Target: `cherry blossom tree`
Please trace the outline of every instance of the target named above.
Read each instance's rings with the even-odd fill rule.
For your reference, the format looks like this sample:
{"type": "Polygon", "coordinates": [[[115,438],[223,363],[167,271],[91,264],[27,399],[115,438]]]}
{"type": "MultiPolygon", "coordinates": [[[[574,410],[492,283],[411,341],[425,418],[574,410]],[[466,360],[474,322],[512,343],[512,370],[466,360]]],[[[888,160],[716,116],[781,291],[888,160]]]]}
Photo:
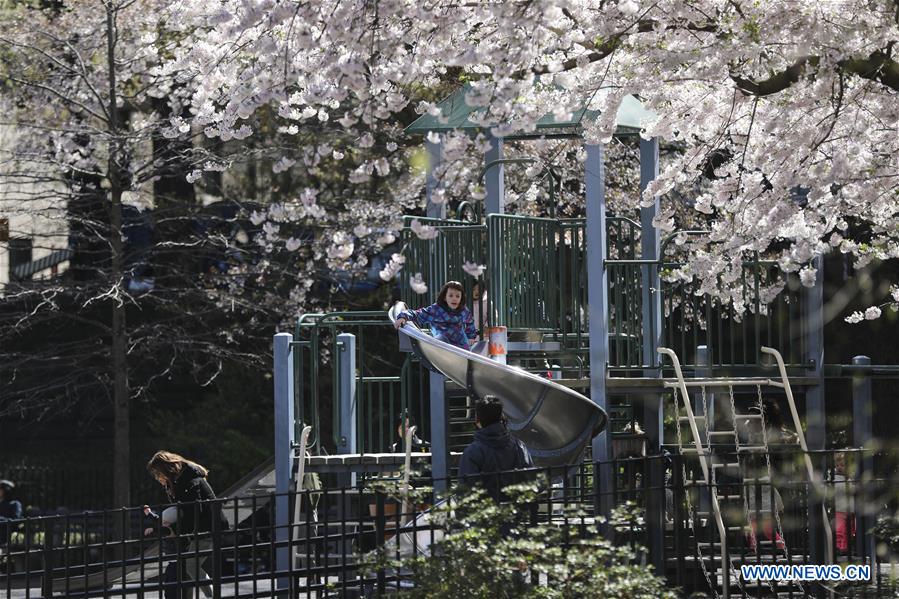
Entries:
{"type": "Polygon", "coordinates": [[[32,240],[36,258],[51,257],[56,274],[32,280],[31,272],[0,287],[0,415],[21,414],[34,419],[65,416],[76,402],[85,413],[113,410],[114,505],[129,505],[131,408],[134,401],[151,399],[154,382],[176,375],[192,376],[201,386],[212,382],[225,367],[270,368],[269,346],[272,327],[292,314],[283,307],[298,278],[277,252],[265,254],[253,241],[255,226],[247,211],[255,197],[209,197],[211,175],[200,181],[188,181],[184,174],[227,153],[233,162],[252,160],[252,148],[213,148],[190,138],[166,138],[171,121],[183,113],[177,74],[161,72],[162,57],[179,35],[160,26],[159,17],[168,1],[110,1],[91,3],[18,3],[0,8],[0,134],[0,214],[10,222],[10,235],[32,240]],[[265,262],[266,281],[256,276],[258,263],[265,262]]]}
{"type": "MultiPolygon", "coordinates": [[[[616,110],[625,95],[634,94],[657,116],[643,123],[643,134],[680,148],[642,198],[630,196],[630,208],[664,197],[656,225],[667,233],[699,220],[711,233],[684,242],[686,261],[675,276],[700,283],[698,291],[737,300],[743,260],[758,254],[775,259],[784,272],[798,272],[803,284],[812,285],[817,275],[809,261],[830,250],[852,254],[858,265],[897,257],[899,64],[894,57],[899,36],[899,3],[894,0],[798,1],[684,0],[596,2],[569,0],[487,3],[325,0],[321,2],[225,0],[214,7],[198,0],[181,0],[167,10],[167,23],[179,23],[185,35],[163,70],[194,80],[186,116],[172,121],[172,129],[186,134],[201,131],[212,139],[250,139],[275,123],[288,139],[313,123],[328,141],[324,146],[306,143],[273,152],[283,164],[348,164],[349,185],[370,184],[371,196],[357,198],[351,185],[344,187],[348,217],[322,213],[344,229],[330,241],[333,265],[359,255],[352,224],[378,220],[388,229],[405,207],[422,203],[423,182],[414,167],[418,156],[397,127],[425,111],[438,116],[437,101],[464,81],[472,85],[465,101],[478,110],[472,118],[497,137],[534,130],[537,120],[550,112],[565,117],[585,104],[601,114],[583,125],[587,143],[610,143],[616,110]]],[[[444,137],[443,191],[437,201],[479,194],[478,157],[486,138],[460,135],[444,137]]],[[[288,202],[302,208],[313,190],[288,202]]]]}

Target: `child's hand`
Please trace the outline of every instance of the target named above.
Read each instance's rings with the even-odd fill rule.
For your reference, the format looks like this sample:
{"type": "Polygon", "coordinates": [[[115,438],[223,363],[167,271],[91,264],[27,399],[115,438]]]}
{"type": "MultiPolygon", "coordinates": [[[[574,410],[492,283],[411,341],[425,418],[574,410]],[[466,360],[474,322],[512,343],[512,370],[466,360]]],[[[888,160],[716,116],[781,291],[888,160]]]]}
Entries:
{"type": "Polygon", "coordinates": [[[399,329],[406,324],[407,320],[407,319],[403,318],[399,318],[395,321],[394,325],[397,330],[399,329]]]}
{"type": "Polygon", "coordinates": [[[155,531],[156,530],[152,527],[149,527],[144,530],[144,536],[148,536],[152,535],[155,531]]]}

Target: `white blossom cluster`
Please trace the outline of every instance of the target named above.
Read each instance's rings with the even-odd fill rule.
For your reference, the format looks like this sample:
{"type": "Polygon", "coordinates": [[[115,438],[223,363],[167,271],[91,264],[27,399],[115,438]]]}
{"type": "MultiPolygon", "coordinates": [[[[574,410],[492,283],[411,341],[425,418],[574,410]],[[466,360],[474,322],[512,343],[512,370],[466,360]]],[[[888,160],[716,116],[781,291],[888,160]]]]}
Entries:
{"type": "MultiPolygon", "coordinates": [[[[253,114],[273,106],[287,128],[318,121],[345,133],[346,143],[332,150],[346,159],[373,144],[387,124],[410,106],[437,115],[435,97],[421,94],[455,79],[472,84],[465,101],[478,110],[471,118],[497,136],[532,132],[543,115],[568,116],[586,103],[601,116],[583,124],[587,143],[609,142],[615,130],[615,114],[625,95],[636,94],[658,117],[644,124],[643,135],[679,145],[684,151],[668,163],[644,196],[645,201],[703,185],[691,208],[704,219],[710,234],[684,245],[688,256],[680,277],[702,280],[702,291],[727,297],[747,254],[772,254],[785,272],[798,272],[804,285],[813,284],[817,272],[807,266],[812,257],[832,249],[853,253],[860,262],[899,257],[897,196],[899,121],[897,66],[887,51],[899,40],[895,2],[884,0],[723,2],[719,0],[599,3],[573,0],[547,0],[537,3],[482,3],[326,0],[314,3],[226,0],[212,8],[202,0],[182,0],[169,10],[168,22],[176,18],[197,34],[177,48],[167,70],[199,73],[190,101],[193,126],[224,139],[257,135],[253,114]]],[[[354,181],[398,176],[389,163],[373,157],[354,167],[354,181]]],[[[470,185],[477,173],[451,158],[440,175],[453,185],[470,185]]],[[[665,233],[681,227],[675,207],[664,203],[657,224],[665,233]]],[[[483,140],[465,143],[447,139],[446,152],[477,152],[483,140]]]]}
{"type": "MultiPolygon", "coordinates": [[[[202,137],[215,144],[258,144],[273,177],[290,175],[303,183],[275,207],[256,213],[263,247],[299,251],[303,244],[287,225],[298,221],[318,228],[311,257],[334,269],[357,268],[396,239],[402,214],[424,203],[423,148],[401,131],[418,113],[439,116],[438,101],[466,82],[472,121],[482,126],[482,135],[429,135],[444,146],[444,161],[435,173],[440,182],[431,198],[435,203],[484,197],[480,177],[488,133],[498,136],[535,132],[538,120],[548,114],[566,119],[585,106],[599,114],[581,121],[585,143],[611,143],[616,113],[626,95],[636,95],[656,117],[642,123],[644,137],[657,137],[676,153],[666,153],[660,175],[644,194],[622,197],[616,208],[623,214],[663,198],[656,224],[664,234],[691,227],[708,231],[675,245],[684,265],[674,275],[740,309],[743,262],[758,256],[775,260],[783,272],[797,274],[803,285],[813,285],[819,273],[809,265],[813,257],[832,250],[853,255],[857,265],[899,257],[899,64],[894,57],[899,35],[899,11],[894,0],[761,0],[750,2],[720,0],[481,2],[234,0],[145,1],[128,24],[129,39],[121,42],[122,59],[133,73],[143,73],[131,103],[167,102],[165,135],[175,140],[202,137]]],[[[186,175],[194,181],[205,172],[236,168],[237,163],[211,154],[186,175]]],[[[522,184],[512,200],[525,211],[537,210],[543,192],[522,184]]],[[[100,85],[66,90],[91,110],[100,85]]],[[[420,221],[414,231],[425,239],[438,233],[420,221]]],[[[78,11],[70,11],[63,26],[79,30],[78,11]]],[[[62,133],[53,140],[63,153],[74,151],[62,133]]],[[[399,263],[392,260],[380,275],[397,276],[399,263]]],[[[558,160],[583,160],[583,152],[570,151],[558,160]]]]}

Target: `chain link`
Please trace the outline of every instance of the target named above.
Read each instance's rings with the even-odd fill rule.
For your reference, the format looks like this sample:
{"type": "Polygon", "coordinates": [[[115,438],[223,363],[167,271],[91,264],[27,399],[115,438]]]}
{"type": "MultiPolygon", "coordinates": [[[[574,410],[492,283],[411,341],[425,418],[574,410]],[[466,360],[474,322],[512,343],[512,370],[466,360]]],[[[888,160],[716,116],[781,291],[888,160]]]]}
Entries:
{"type": "MultiPolygon", "coordinates": [[[[717,588],[717,584],[713,583],[711,576],[706,567],[704,558],[701,550],[694,520],[694,512],[690,496],[690,492],[685,489],[685,498],[687,506],[688,517],[688,521],[696,547],[698,559],[704,576],[715,598],[716,599],[720,598],[717,588]]],[[[684,458],[683,448],[684,450],[680,421],[680,405],[678,398],[681,393],[680,388],[675,388],[673,394],[675,409],[675,425],[678,445],[681,455],[682,480],[686,483],[687,477],[686,462],[684,458]]],[[[685,397],[684,402],[689,401],[689,397],[685,397]]]]}

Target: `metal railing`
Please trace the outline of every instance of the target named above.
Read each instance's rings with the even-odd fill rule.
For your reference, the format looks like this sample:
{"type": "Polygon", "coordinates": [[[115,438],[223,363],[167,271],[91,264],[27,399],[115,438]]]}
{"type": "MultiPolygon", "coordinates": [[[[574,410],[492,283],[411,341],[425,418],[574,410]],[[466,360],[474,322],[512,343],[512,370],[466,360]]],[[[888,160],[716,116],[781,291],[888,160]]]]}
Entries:
{"type": "Polygon", "coordinates": [[[338,351],[338,333],[350,333],[356,336],[356,376],[358,450],[367,453],[386,452],[395,441],[396,421],[402,414],[410,414],[428,432],[429,406],[426,389],[428,379],[418,361],[409,354],[398,353],[396,332],[384,311],[361,311],[303,315],[296,323],[293,358],[295,378],[294,384],[297,439],[304,423],[314,427],[309,447],[314,453],[334,452],[337,447],[340,427],[339,414],[340,381],[335,361],[338,351]],[[318,430],[330,431],[330,437],[322,439],[318,430]]]}
{"type": "MultiPolygon", "coordinates": [[[[412,554],[428,555],[430,545],[440,540],[441,526],[423,516],[433,503],[424,495],[409,501],[401,487],[385,487],[373,479],[360,477],[358,486],[303,490],[289,495],[290,502],[299,502],[298,519],[285,527],[275,525],[271,511],[276,494],[179,505],[182,514],[192,509],[201,530],[174,537],[136,508],[26,519],[9,523],[11,532],[0,562],[0,587],[9,598],[90,597],[130,597],[168,591],[208,592],[212,597],[316,597],[326,594],[379,595],[416,582],[406,574],[370,560],[378,548],[396,557],[412,554]]],[[[709,488],[689,473],[699,465],[693,457],[676,455],[619,459],[607,464],[615,482],[607,499],[611,505],[633,504],[637,516],[618,529],[602,533],[635,548],[639,557],[685,594],[714,592],[724,579],[703,555],[709,528],[700,510],[709,488]]],[[[873,522],[878,513],[893,514],[898,503],[887,472],[861,472],[861,451],[855,450],[816,453],[816,460],[826,462],[824,500],[838,533],[834,540],[838,564],[870,564],[873,578],[864,585],[841,585],[836,589],[858,596],[889,596],[897,590],[888,570],[898,548],[874,537],[873,522]]],[[[809,517],[814,489],[797,472],[798,452],[771,456],[784,466],[777,481],[755,484],[743,493],[758,500],[735,516],[744,524],[733,532],[728,557],[734,565],[761,563],[761,544],[780,545],[782,550],[770,552],[772,564],[813,564],[809,517]],[[775,506],[775,487],[782,503],[777,537],[767,529],[761,511],[765,494],[775,506]]],[[[533,471],[538,483],[532,522],[567,527],[574,541],[596,523],[601,498],[595,490],[597,466],[587,463],[569,468],[533,471]]],[[[771,582],[751,583],[732,579],[732,596],[755,596],[771,592],[771,582]]],[[[777,585],[778,596],[806,596],[825,589],[814,582],[791,586],[777,585]]],[[[421,474],[412,479],[418,487],[432,482],[421,474]]],[[[456,489],[459,498],[469,491],[456,489]]]]}
{"type": "MultiPolygon", "coordinates": [[[[655,355],[644,356],[644,275],[650,269],[661,276],[660,288],[648,290],[659,297],[662,310],[661,341],[684,357],[684,366],[755,367],[758,348],[764,345],[780,347],[789,366],[802,366],[802,296],[797,277],[781,273],[774,262],[755,259],[745,262],[736,285],[740,292],[735,299],[743,311],[701,292],[699,281],[682,281],[669,275],[680,266],[671,253],[676,245],[669,243],[681,232],[669,236],[662,245],[662,255],[644,260],[640,255],[641,225],[631,218],[611,216],[607,218],[607,244],[609,367],[616,369],[638,369],[656,366],[655,355]],[[711,362],[705,366],[696,363],[695,347],[708,345],[711,362]],[[763,301],[779,281],[784,289],[770,302],[763,301]]],[[[422,223],[437,227],[438,237],[423,241],[405,227],[403,237],[406,260],[403,277],[421,273],[430,293],[415,295],[405,281],[400,285],[404,300],[414,307],[431,303],[436,290],[448,279],[460,280],[468,291],[475,280],[462,271],[463,262],[486,264],[489,283],[488,321],[507,326],[511,332],[539,332],[561,342],[565,351],[587,358],[588,332],[586,248],[586,223],[584,219],[562,220],[499,214],[487,215],[484,225],[468,225],[449,220],[419,219],[422,223]]]]}

